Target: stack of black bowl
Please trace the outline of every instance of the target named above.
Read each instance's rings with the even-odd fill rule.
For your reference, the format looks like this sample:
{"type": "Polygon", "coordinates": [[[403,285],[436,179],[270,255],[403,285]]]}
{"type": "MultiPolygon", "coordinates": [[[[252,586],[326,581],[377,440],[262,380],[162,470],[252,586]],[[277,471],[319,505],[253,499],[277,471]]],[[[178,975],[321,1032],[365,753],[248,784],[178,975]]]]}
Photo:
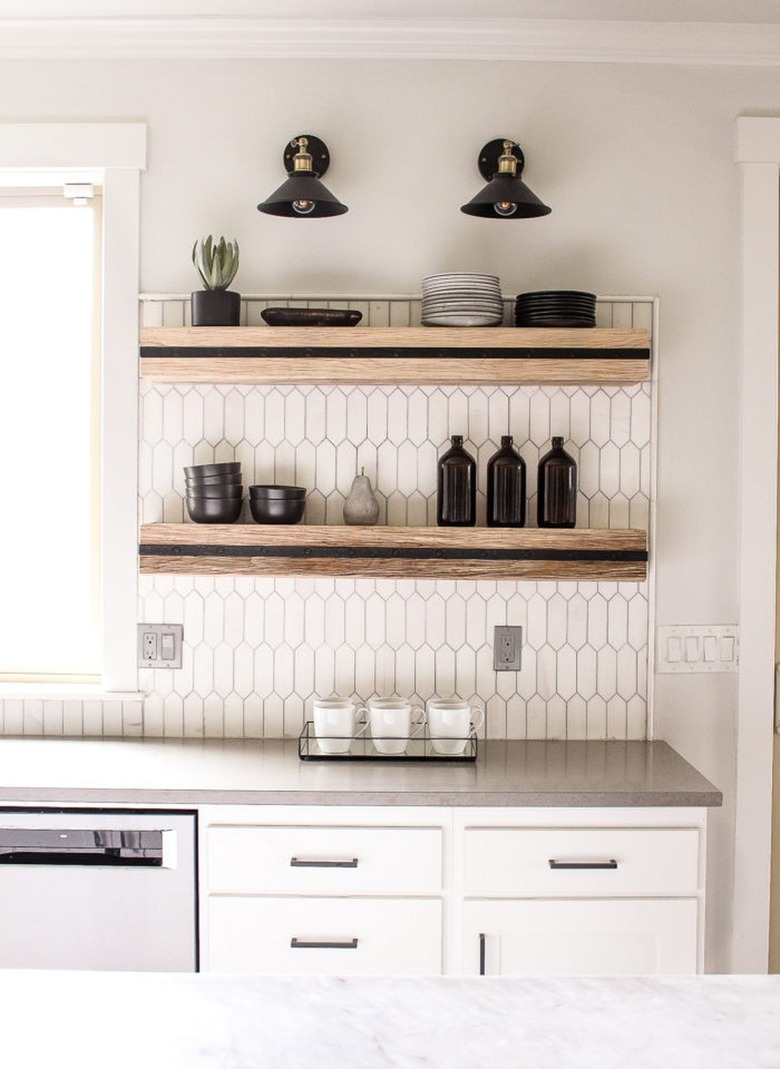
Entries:
{"type": "Polygon", "coordinates": [[[296,524],[303,518],[306,496],[306,488],[302,487],[279,485],[254,485],[249,487],[249,501],[252,517],[257,523],[270,524],[296,524]]]}
{"type": "Polygon", "coordinates": [[[186,505],[190,518],[197,523],[233,523],[240,514],[243,501],[243,489],[240,462],[226,462],[190,466],[184,468],[186,483],[186,505]]]}
{"type": "Polygon", "coordinates": [[[515,326],[534,327],[591,328],[596,326],[596,295],[587,292],[556,290],[524,293],[516,296],[515,305],[515,326]]]}

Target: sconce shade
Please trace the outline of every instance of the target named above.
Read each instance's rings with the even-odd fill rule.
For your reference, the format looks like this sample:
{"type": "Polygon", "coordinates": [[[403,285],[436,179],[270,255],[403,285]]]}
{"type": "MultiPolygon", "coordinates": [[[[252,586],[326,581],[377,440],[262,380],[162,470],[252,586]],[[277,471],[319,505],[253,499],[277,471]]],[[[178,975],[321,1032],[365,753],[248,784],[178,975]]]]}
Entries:
{"type": "Polygon", "coordinates": [[[258,212],[289,218],[320,218],[340,215],[348,212],[348,207],[340,202],[324,185],[318,178],[327,170],[329,162],[327,146],[320,140],[312,135],[300,135],[291,141],[284,154],[284,161],[289,178],[263,202],[257,205],[258,212]]]}
{"type": "Polygon", "coordinates": [[[337,199],[316,177],[303,174],[293,174],[263,202],[257,206],[259,211],[266,214],[294,218],[312,218],[333,216],[346,213],[349,209],[337,199]],[[315,205],[310,211],[295,211],[294,204],[315,205]]]}
{"type": "Polygon", "coordinates": [[[495,139],[483,147],[479,159],[479,168],[482,176],[489,179],[488,184],[467,203],[461,207],[461,211],[472,216],[497,219],[517,219],[538,217],[550,214],[551,208],[543,203],[525,184],[520,177],[524,164],[524,157],[519,145],[506,139],[495,139]]]}

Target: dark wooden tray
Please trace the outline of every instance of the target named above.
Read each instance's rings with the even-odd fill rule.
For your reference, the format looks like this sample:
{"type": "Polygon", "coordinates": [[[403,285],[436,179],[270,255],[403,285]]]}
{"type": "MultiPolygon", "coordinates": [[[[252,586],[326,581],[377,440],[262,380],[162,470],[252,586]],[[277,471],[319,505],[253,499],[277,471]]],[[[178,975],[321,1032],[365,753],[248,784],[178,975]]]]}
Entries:
{"type": "Polygon", "coordinates": [[[342,309],[322,309],[312,308],[302,309],[278,307],[261,310],[261,317],[269,326],[312,327],[344,327],[357,325],[362,320],[362,313],[356,310],[342,309]]]}

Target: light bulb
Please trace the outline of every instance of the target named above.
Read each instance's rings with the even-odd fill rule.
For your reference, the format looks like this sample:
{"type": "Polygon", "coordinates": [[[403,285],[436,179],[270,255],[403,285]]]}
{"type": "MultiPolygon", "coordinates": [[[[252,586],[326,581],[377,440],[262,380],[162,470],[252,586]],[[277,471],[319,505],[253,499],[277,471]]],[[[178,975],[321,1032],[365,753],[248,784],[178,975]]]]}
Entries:
{"type": "Polygon", "coordinates": [[[501,217],[510,217],[516,212],[517,206],[516,202],[504,201],[501,202],[496,202],[493,206],[496,214],[501,217]]]}
{"type": "Polygon", "coordinates": [[[313,212],[316,206],[316,201],[305,199],[292,201],[293,210],[300,215],[308,215],[313,212]]]}

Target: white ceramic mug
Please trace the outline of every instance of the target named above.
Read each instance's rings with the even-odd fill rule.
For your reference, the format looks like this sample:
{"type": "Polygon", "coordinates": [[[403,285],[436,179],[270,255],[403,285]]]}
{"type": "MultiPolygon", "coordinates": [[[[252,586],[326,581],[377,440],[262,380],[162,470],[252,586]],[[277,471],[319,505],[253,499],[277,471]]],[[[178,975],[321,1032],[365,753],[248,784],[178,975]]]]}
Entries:
{"type": "Polygon", "coordinates": [[[349,752],[353,739],[359,735],[366,729],[367,723],[366,718],[353,700],[335,696],[324,698],[315,698],[313,704],[314,733],[320,750],[327,754],[343,754],[349,752]]]}
{"type": "Polygon", "coordinates": [[[432,698],[426,704],[428,728],[432,746],[435,752],[441,755],[458,756],[464,752],[468,739],[472,733],[478,731],[484,722],[485,717],[482,709],[470,706],[468,702],[457,698],[444,699],[432,698]]]}
{"type": "Polygon", "coordinates": [[[368,700],[368,717],[373,744],[378,753],[389,755],[399,755],[405,752],[410,739],[419,734],[425,723],[425,712],[420,706],[414,706],[406,699],[394,697],[376,697],[368,700]]]}

